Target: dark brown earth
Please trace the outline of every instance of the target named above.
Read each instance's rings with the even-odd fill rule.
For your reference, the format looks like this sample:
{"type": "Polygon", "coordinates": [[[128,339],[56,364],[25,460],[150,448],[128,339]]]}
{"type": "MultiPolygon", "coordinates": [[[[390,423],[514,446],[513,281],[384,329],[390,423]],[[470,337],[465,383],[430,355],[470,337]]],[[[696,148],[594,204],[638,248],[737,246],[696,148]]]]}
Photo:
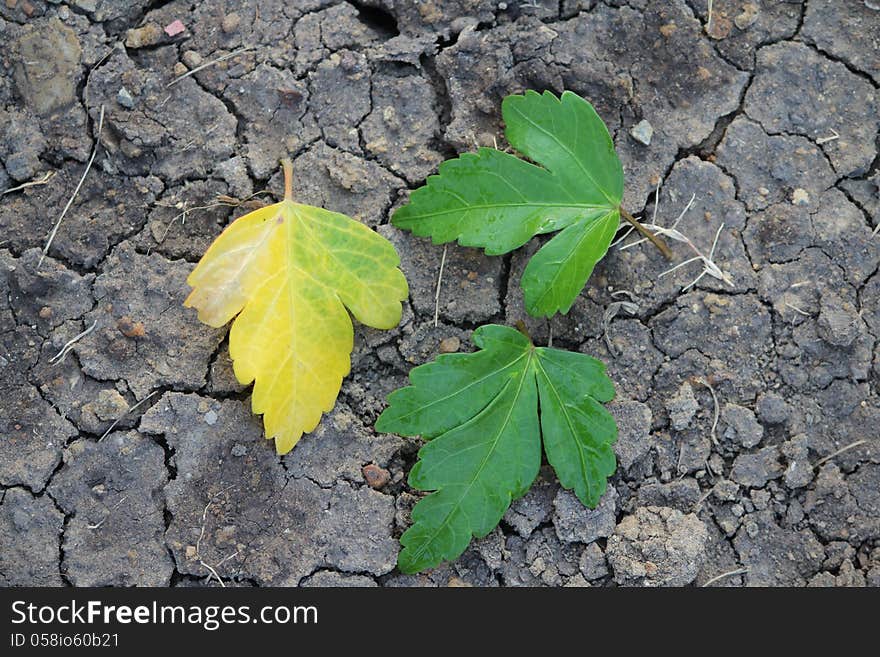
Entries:
{"type": "MultiPolygon", "coordinates": [[[[794,585],[880,585],[880,273],[878,134],[880,122],[880,11],[876,2],[715,0],[711,22],[704,0],[531,0],[216,1],[5,0],[0,9],[0,216],[0,585],[218,585],[214,573],[228,585],[794,585]],[[587,510],[546,471],[491,535],[475,543],[458,561],[417,577],[395,571],[398,542],[417,494],[404,483],[419,443],[372,431],[388,392],[404,384],[408,370],[443,351],[471,349],[469,332],[480,323],[525,320],[536,339],[605,359],[618,386],[619,469],[598,509],[587,510]],[[284,154],[295,157],[297,199],[348,213],[394,241],[412,290],[400,327],[387,333],[358,327],[352,369],[335,410],[288,456],[277,458],[230,369],[225,330],[211,330],[183,307],[186,275],[227,222],[280,191],[277,162],[284,154]],[[700,261],[675,270],[649,244],[611,250],[567,317],[526,319],[518,279],[536,243],[501,259],[449,245],[435,328],[434,292],[443,249],[389,226],[389,213],[449,155],[502,141],[500,99],[526,89],[573,90],[593,102],[613,133],[627,173],[626,208],[666,227],[673,223],[706,256],[723,223],[712,258],[728,281],[703,275],[700,261]],[[95,149],[97,156],[43,263],[39,254],[95,149]],[[186,29],[172,37],[164,29],[177,19],[186,29]],[[66,358],[52,358],[82,331],[66,358]]],[[[688,245],[673,241],[676,265],[695,255],[688,245]]]]}

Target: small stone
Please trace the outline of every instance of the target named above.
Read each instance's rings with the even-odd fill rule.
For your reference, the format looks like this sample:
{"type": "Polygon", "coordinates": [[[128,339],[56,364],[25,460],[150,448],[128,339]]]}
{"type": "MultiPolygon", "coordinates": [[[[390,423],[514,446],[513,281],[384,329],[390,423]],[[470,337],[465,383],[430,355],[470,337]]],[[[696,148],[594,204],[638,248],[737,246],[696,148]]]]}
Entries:
{"type": "Polygon", "coordinates": [[[181,57],[182,61],[187,67],[191,69],[195,68],[199,66],[203,63],[203,59],[200,53],[196,51],[192,50],[188,50],[183,53],[181,57]]]}
{"type": "Polygon", "coordinates": [[[727,38],[732,30],[733,24],[731,20],[723,16],[713,15],[712,19],[709,25],[706,26],[706,32],[711,39],[720,40],[727,38]]]}
{"type": "Polygon", "coordinates": [[[106,389],[99,392],[96,399],[92,404],[91,410],[100,420],[107,421],[115,420],[123,416],[129,409],[129,405],[119,392],[114,389],[106,389]]]}
{"type": "Polygon", "coordinates": [[[798,206],[806,206],[810,204],[810,197],[807,191],[802,188],[795,188],[792,193],[791,200],[792,204],[798,206]]]}
{"type": "Polygon", "coordinates": [[[241,444],[237,443],[232,446],[231,453],[234,457],[244,457],[247,453],[247,448],[241,444]]]}
{"type": "Polygon", "coordinates": [[[630,135],[638,142],[646,146],[650,145],[654,132],[652,125],[645,119],[644,119],[631,128],[630,135]]]}
{"type": "Polygon", "coordinates": [[[233,12],[228,14],[222,19],[221,26],[222,31],[227,34],[231,33],[237,30],[241,21],[239,14],[233,12]]]}
{"type": "Polygon", "coordinates": [[[584,549],[579,562],[579,568],[584,578],[588,580],[595,580],[607,576],[608,572],[605,556],[600,547],[595,543],[591,543],[584,549]]]}
{"type": "Polygon", "coordinates": [[[217,422],[218,414],[213,410],[209,410],[204,416],[205,422],[209,425],[213,425],[217,422]]]}
{"type": "Polygon", "coordinates": [[[154,23],[148,23],[141,27],[128,30],[125,41],[125,45],[130,48],[135,49],[146,47],[158,44],[163,39],[163,31],[161,27],[154,23]]]}
{"type": "Polygon", "coordinates": [[[377,490],[382,488],[390,481],[391,477],[389,471],[374,464],[368,464],[362,468],[362,473],[367,484],[372,488],[377,490]]]}
{"type": "Polygon", "coordinates": [[[453,336],[441,340],[439,346],[439,353],[454,353],[459,351],[461,344],[460,338],[453,336]]]}
{"type": "Polygon", "coordinates": [[[178,19],[173,21],[169,24],[165,26],[164,31],[169,37],[173,37],[178,35],[184,32],[186,28],[181,20],[178,19]]]}
{"type": "Polygon", "coordinates": [[[122,106],[128,109],[132,109],[135,104],[134,98],[126,87],[122,87],[118,90],[116,98],[118,103],[122,106]]]}
{"type": "Polygon", "coordinates": [[[116,324],[117,327],[120,332],[127,337],[132,338],[144,337],[146,333],[143,322],[135,321],[129,316],[125,315],[118,320],[116,324]]]}
{"type": "Polygon", "coordinates": [[[52,310],[49,306],[45,306],[40,309],[38,314],[41,319],[48,319],[52,317],[52,310]]]}
{"type": "Polygon", "coordinates": [[[760,12],[759,7],[754,3],[746,3],[742,8],[742,12],[734,18],[734,25],[741,30],[746,30],[756,21],[760,12]]]}
{"type": "Polygon", "coordinates": [[[666,24],[662,25],[659,29],[660,32],[664,37],[669,38],[675,32],[677,28],[676,24],[673,22],[666,24]]]}
{"type": "Polygon", "coordinates": [[[197,552],[195,546],[191,545],[187,545],[185,549],[185,557],[189,560],[196,558],[197,552]]]}

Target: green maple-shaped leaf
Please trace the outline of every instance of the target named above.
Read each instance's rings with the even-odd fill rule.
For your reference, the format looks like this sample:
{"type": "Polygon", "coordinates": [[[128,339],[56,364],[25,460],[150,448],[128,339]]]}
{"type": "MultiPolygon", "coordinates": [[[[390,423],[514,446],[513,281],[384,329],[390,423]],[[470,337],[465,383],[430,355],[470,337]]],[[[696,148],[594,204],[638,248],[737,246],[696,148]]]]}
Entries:
{"type": "Polygon", "coordinates": [[[608,130],[592,106],[574,93],[565,91],[559,99],[553,93],[528,91],[523,95],[508,96],[501,104],[508,142],[537,165],[496,149],[485,148],[442,163],[438,175],[429,177],[426,185],[412,193],[409,203],[396,211],[392,224],[421,236],[430,236],[436,244],[457,240],[463,246],[483,247],[488,255],[504,254],[521,246],[535,235],[559,231],[529,262],[521,280],[527,312],[534,316],[550,316],[557,312],[567,313],[589,277],[596,263],[604,256],[618,228],[623,187],[623,171],[608,130]]]}
{"type": "Polygon", "coordinates": [[[420,501],[412,510],[413,525],[403,535],[399,566],[404,573],[416,572],[461,555],[473,536],[483,537],[497,525],[512,501],[525,493],[537,475],[541,462],[541,444],[563,487],[572,489],[585,505],[596,507],[616,464],[612,447],[618,432],[613,418],[603,405],[614,397],[614,388],[601,362],[584,354],[534,346],[528,338],[512,328],[486,324],[475,331],[472,337],[480,352],[445,355],[410,371],[411,386],[392,392],[388,407],[376,422],[376,430],[407,435],[420,435],[430,441],[419,451],[419,460],[409,475],[409,484],[418,490],[437,491],[420,501]]]}

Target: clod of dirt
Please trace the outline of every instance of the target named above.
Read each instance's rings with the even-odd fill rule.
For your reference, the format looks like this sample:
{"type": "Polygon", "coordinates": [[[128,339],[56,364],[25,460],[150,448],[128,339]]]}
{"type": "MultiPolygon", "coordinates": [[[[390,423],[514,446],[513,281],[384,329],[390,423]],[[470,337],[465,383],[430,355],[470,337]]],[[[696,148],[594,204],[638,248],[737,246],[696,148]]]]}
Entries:
{"type": "Polygon", "coordinates": [[[504,516],[504,521],[508,524],[523,538],[528,538],[537,527],[549,520],[553,511],[554,501],[560,489],[551,470],[544,468],[538,478],[524,496],[514,501],[504,516]]]}
{"type": "Polygon", "coordinates": [[[734,461],[730,474],[732,480],[746,487],[762,488],[772,479],[776,479],[782,475],[783,469],[779,461],[780,456],[778,447],[770,446],[761,449],[751,454],[739,454],[734,461]]]}
{"type": "Polygon", "coordinates": [[[0,498],[0,532],[4,537],[4,546],[0,553],[0,585],[5,587],[28,586],[44,586],[51,587],[63,585],[59,568],[59,545],[63,527],[64,517],[55,507],[48,496],[35,497],[25,489],[16,487],[5,490],[0,498]]]}
{"type": "Polygon", "coordinates": [[[618,438],[614,445],[614,449],[620,468],[625,472],[649,453],[651,446],[651,438],[650,433],[652,418],[651,408],[642,403],[629,401],[619,401],[610,405],[609,409],[614,417],[618,427],[618,438]]]}
{"type": "Polygon", "coordinates": [[[705,561],[708,533],[702,522],[693,514],[684,514],[677,510],[665,507],[638,507],[634,514],[625,516],[616,527],[613,535],[609,538],[606,553],[613,572],[614,581],[622,585],[663,586],[683,586],[693,582],[705,561]]]}
{"type": "Polygon", "coordinates": [[[586,546],[579,561],[579,570],[586,580],[594,580],[602,578],[608,575],[608,567],[606,562],[605,555],[601,548],[596,543],[592,543],[586,546]]]}
{"type": "Polygon", "coordinates": [[[615,488],[609,485],[598,506],[594,509],[587,508],[574,494],[567,490],[560,490],[555,497],[553,519],[557,536],[564,542],[572,542],[591,543],[599,538],[603,538],[611,535],[615,527],[618,494],[615,488]]]}
{"type": "Polygon", "coordinates": [[[686,381],[682,383],[675,396],[667,401],[666,406],[673,429],[677,431],[682,431],[688,427],[696,413],[699,409],[699,405],[694,395],[693,387],[686,381]]]}
{"type": "Polygon", "coordinates": [[[40,115],[46,115],[73,104],[76,98],[77,87],[82,74],[80,63],[82,51],[75,32],[56,18],[51,18],[32,22],[13,45],[14,75],[17,90],[33,110],[40,115]]]}
{"type": "Polygon", "coordinates": [[[729,403],[724,405],[721,411],[721,422],[727,425],[721,434],[725,440],[731,441],[745,448],[752,448],[759,444],[763,438],[764,433],[763,428],[757,420],[754,413],[750,409],[734,404],[729,403]]]}
{"type": "Polygon", "coordinates": [[[776,521],[772,511],[768,510],[750,514],[743,521],[742,525],[733,542],[741,563],[747,569],[746,583],[751,586],[803,586],[806,578],[817,572],[825,556],[824,548],[809,529],[797,530],[791,527],[781,527],[776,521]]]}

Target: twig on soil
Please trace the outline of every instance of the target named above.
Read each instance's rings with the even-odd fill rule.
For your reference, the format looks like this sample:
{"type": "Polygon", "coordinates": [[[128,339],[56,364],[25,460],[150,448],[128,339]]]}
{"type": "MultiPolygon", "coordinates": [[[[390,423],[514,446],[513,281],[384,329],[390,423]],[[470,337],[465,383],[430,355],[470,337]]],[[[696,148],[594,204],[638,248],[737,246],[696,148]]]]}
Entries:
{"type": "Polygon", "coordinates": [[[713,443],[718,447],[719,443],[716,435],[716,431],[720,415],[720,408],[718,399],[715,391],[713,387],[706,378],[698,377],[694,379],[694,382],[702,385],[708,389],[713,399],[714,413],[712,426],[710,432],[710,436],[713,443]]]}
{"type": "Polygon", "coordinates": [[[750,571],[746,568],[742,568],[724,573],[712,578],[704,583],[701,587],[707,587],[721,580],[735,575],[744,574],[748,573],[750,571]]]}
{"type": "Polygon", "coordinates": [[[832,135],[830,136],[818,138],[814,141],[817,145],[821,145],[829,142],[834,141],[840,138],[840,135],[832,128],[830,128],[832,135]]]}
{"type": "Polygon", "coordinates": [[[118,424],[118,423],[128,415],[144,404],[151,398],[160,392],[159,390],[154,390],[141,400],[132,406],[115,420],[99,439],[98,442],[101,442],[118,424]]]}
{"type": "Polygon", "coordinates": [[[438,327],[440,295],[442,279],[447,253],[447,245],[445,245],[442,254],[435,291],[435,305],[433,322],[434,328],[438,327]]]}
{"type": "Polygon", "coordinates": [[[216,196],[214,202],[203,206],[197,206],[190,208],[185,208],[185,203],[181,202],[174,205],[164,205],[160,203],[155,204],[160,207],[177,208],[184,208],[181,212],[176,215],[169,221],[161,238],[157,240],[158,245],[164,242],[175,222],[181,218],[181,225],[185,225],[185,221],[188,214],[196,211],[209,210],[220,207],[229,207],[234,208],[239,207],[257,196],[264,194],[272,194],[274,193],[266,189],[255,193],[243,199],[238,199],[234,197],[221,194],[216,196]]]}
{"type": "Polygon", "coordinates": [[[114,506],[109,509],[106,516],[102,520],[97,523],[93,525],[87,525],[87,528],[91,530],[96,530],[101,527],[104,523],[109,517],[111,513],[125,502],[128,496],[123,496],[114,506]]]}
{"type": "Polygon", "coordinates": [[[713,0],[707,0],[707,12],[708,16],[706,25],[705,30],[707,34],[711,34],[712,23],[713,15],[713,0]]]}
{"type": "Polygon", "coordinates": [[[102,104],[100,108],[100,113],[96,139],[92,153],[80,180],[49,235],[39,260],[36,267],[39,268],[47,254],[65,216],[72,204],[83,184],[97,154],[100,144],[105,112],[105,106],[102,104]]]}
{"type": "Polygon", "coordinates": [[[72,348],[77,342],[91,333],[96,327],[98,322],[96,319],[90,327],[89,327],[75,336],[65,344],[59,352],[49,360],[49,363],[56,365],[63,361],[66,356],[72,348]]]}
{"type": "Polygon", "coordinates": [[[802,315],[807,317],[811,317],[811,314],[799,308],[788,302],[786,302],[785,305],[787,307],[802,315]]]}
{"type": "Polygon", "coordinates": [[[202,524],[199,536],[196,542],[195,549],[195,557],[199,559],[199,564],[211,573],[206,582],[210,582],[211,576],[217,579],[220,585],[225,588],[225,584],[216,569],[228,560],[238,555],[240,551],[237,550],[224,558],[214,566],[207,564],[204,560],[200,552],[201,542],[205,535],[207,524],[207,514],[209,509],[214,502],[214,498],[221,493],[234,487],[231,486],[211,496],[202,513],[202,524]]]}
{"type": "Polygon", "coordinates": [[[695,513],[703,503],[712,493],[714,489],[710,489],[705,492],[695,504],[692,510],[695,513]]]}
{"type": "Polygon", "coordinates": [[[813,467],[814,469],[818,468],[825,463],[839,455],[845,452],[862,445],[866,443],[866,440],[858,440],[844,447],[821,459],[815,463],[813,467]]]}
{"type": "Polygon", "coordinates": [[[55,171],[47,171],[41,178],[26,182],[15,187],[9,188],[0,193],[1,196],[30,187],[44,185],[48,183],[57,172],[55,171]]]}
{"type": "Polygon", "coordinates": [[[174,85],[184,79],[211,66],[229,59],[236,56],[256,49],[256,46],[246,46],[226,54],[190,70],[176,78],[166,85],[166,89],[174,85]]]}

